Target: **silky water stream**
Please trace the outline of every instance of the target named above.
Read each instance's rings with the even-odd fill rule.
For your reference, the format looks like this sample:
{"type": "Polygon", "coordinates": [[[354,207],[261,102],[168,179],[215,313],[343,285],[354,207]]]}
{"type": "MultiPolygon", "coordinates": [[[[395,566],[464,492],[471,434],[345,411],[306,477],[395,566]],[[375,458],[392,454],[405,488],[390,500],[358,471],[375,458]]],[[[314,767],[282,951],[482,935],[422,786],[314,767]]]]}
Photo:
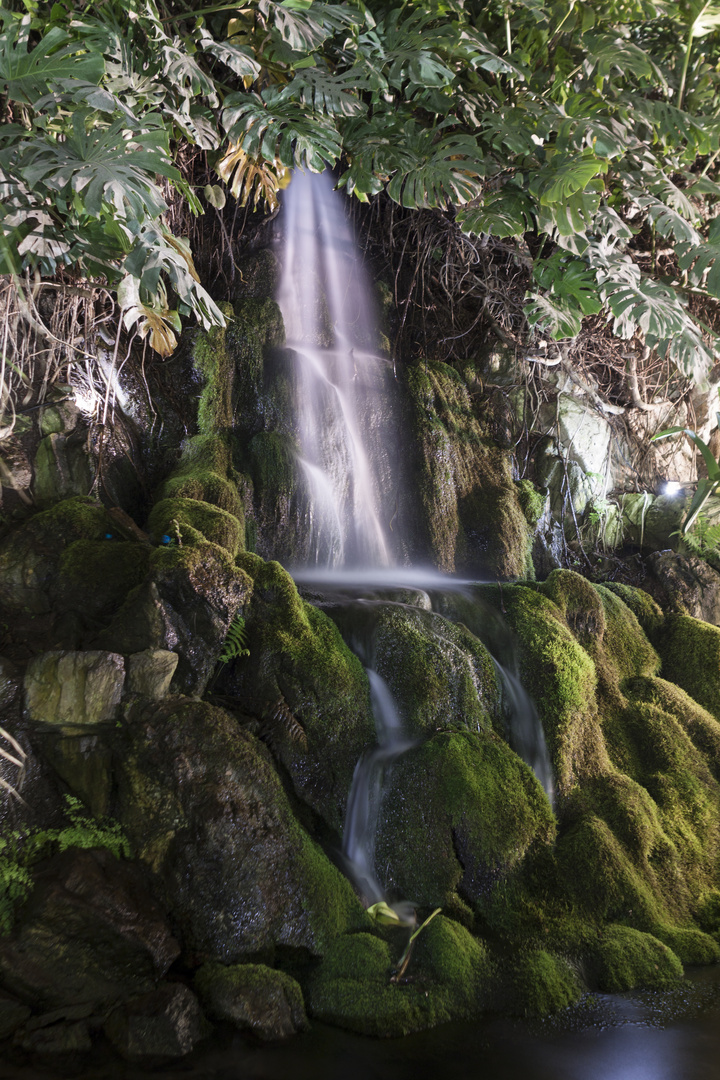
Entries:
{"type": "MultiPolygon", "coordinates": [[[[376,334],[371,288],[364,274],[340,195],[333,191],[331,176],[297,173],[285,195],[283,268],[278,299],[295,362],[298,457],[310,493],[308,525],[312,532],[312,566],[290,569],[298,585],[314,589],[313,596],[326,606],[367,671],[378,742],[357,764],[347,807],[342,853],[347,872],[367,905],[386,899],[375,865],[375,837],[380,809],[392,763],[417,744],[402,721],[402,702],[396,702],[386,681],[377,670],[372,628],[360,635],[354,614],[361,606],[398,603],[398,589],[404,588],[402,604],[418,599],[423,608],[434,607],[428,589],[437,592],[436,615],[443,620],[449,591],[470,588],[435,571],[393,565],[391,532],[383,520],[382,489],[389,451],[372,418],[383,410],[370,404],[363,390],[366,368],[386,362],[371,349],[376,334]]],[[[540,720],[515,671],[495,661],[510,745],[533,768],[552,802],[552,773],[540,720]]]]}

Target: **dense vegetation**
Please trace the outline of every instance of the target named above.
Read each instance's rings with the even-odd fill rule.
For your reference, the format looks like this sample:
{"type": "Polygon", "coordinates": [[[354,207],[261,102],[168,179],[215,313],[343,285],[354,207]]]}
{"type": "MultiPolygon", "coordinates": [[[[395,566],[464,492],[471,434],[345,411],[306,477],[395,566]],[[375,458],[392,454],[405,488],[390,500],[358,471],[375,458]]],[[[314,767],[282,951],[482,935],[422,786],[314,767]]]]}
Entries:
{"type": "Polygon", "coordinates": [[[310,0],[262,0],[242,8],[229,2],[198,6],[150,0],[42,4],[27,0],[0,9],[0,105],[5,123],[0,136],[2,270],[52,276],[59,272],[106,283],[116,293],[127,327],[137,327],[161,353],[171,351],[180,315],[192,314],[207,327],[223,316],[197,278],[189,248],[163,221],[170,185],[194,214],[226,200],[222,184],[194,190],[182,176],[188,144],[208,154],[218,176],[242,202],[273,204],[290,168],[336,168],[340,185],[363,201],[384,190],[405,208],[439,207],[472,237],[511,237],[532,261],[532,283],[525,300],[528,322],[561,339],[576,336],[583,316],[606,310],[621,338],[637,333],[692,378],[702,378],[715,360],[715,298],[720,297],[720,232],[715,216],[720,187],[713,177],[720,152],[718,45],[720,5],[693,0],[604,0],[595,4],[530,1],[481,4],[450,0],[331,4],[310,0]]]}

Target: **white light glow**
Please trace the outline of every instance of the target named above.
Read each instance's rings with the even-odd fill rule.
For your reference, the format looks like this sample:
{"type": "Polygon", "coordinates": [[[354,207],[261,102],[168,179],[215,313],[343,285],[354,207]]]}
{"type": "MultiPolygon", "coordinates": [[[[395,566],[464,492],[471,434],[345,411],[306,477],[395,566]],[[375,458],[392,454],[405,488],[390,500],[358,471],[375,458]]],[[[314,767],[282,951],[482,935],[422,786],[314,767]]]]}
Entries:
{"type": "Polygon", "coordinates": [[[664,487],[664,494],[670,496],[676,495],[682,490],[682,486],[679,482],[673,481],[667,481],[664,487]]]}

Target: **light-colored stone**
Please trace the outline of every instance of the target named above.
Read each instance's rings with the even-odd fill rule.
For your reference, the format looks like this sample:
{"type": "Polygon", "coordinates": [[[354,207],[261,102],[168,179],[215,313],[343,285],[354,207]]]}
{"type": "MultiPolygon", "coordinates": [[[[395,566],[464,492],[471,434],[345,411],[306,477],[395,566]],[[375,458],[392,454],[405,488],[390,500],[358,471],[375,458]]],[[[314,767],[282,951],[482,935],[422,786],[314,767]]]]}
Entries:
{"type": "Polygon", "coordinates": [[[177,653],[161,649],[148,649],[131,655],[128,659],[127,672],[126,693],[156,700],[162,699],[168,694],[171,681],[176,669],[179,658],[177,653]]]}
{"type": "Polygon", "coordinates": [[[35,485],[34,492],[36,500],[39,504],[52,503],[62,499],[78,495],[87,495],[92,487],[93,477],[89,459],[82,441],[57,433],[53,433],[44,437],[39,444],[35,459],[35,485]]]}
{"type": "Polygon", "coordinates": [[[123,657],[116,653],[96,651],[72,652],[53,651],[37,656],[28,665],[25,677],[25,708],[28,716],[33,720],[51,724],[74,725],[91,725],[114,719],[121,699],[125,678],[123,657]]]}

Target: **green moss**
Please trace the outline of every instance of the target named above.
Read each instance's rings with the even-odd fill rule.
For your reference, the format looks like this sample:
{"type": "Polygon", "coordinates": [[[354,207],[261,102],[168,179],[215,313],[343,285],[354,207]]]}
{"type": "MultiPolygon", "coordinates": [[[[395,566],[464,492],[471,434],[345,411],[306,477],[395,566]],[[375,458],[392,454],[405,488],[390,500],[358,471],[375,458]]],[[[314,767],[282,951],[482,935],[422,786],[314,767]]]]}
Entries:
{"type": "Polygon", "coordinates": [[[236,555],[244,538],[244,530],[236,517],[216,506],[194,499],[176,498],[164,498],[154,506],[148,521],[148,525],[152,535],[158,538],[165,534],[175,538],[175,521],[179,526],[183,545],[196,544],[204,540],[225,549],[232,558],[236,555]]]}
{"type": "Polygon", "coordinates": [[[606,631],[603,641],[604,652],[620,684],[627,678],[657,674],[660,666],[660,658],[650,643],[633,609],[625,603],[623,598],[601,585],[596,585],[595,588],[601,599],[605,614],[606,631]]]}
{"type": "Polygon", "coordinates": [[[270,721],[268,732],[275,752],[292,779],[296,790],[336,831],[341,831],[345,804],[355,766],[362,752],[375,742],[375,729],[369,705],[369,685],[361,663],[345,644],[335,624],[324,613],[301,600],[290,575],[276,562],[265,562],[258,556],[245,553],[236,561],[254,580],[253,598],[245,619],[252,664],[238,665],[233,677],[235,690],[259,716],[272,716],[280,700],[303,731],[300,738],[286,723],[270,721]]]}
{"type": "Polygon", "coordinates": [[[206,1012],[215,1019],[229,1021],[241,1029],[251,1029],[262,1038],[281,1038],[308,1026],[301,987],[292,977],[284,972],[259,964],[242,964],[226,966],[212,961],[204,964],[195,974],[194,985],[206,1012]]]}
{"type": "Polygon", "coordinates": [[[68,543],[76,539],[99,539],[108,531],[112,531],[105,509],[96,501],[86,496],[78,496],[60,501],[52,507],[33,516],[31,522],[34,527],[53,538],[57,545],[63,542],[68,543]]]}
{"type": "Polygon", "coordinates": [[[287,498],[296,486],[295,445],[290,437],[273,432],[259,432],[249,443],[249,453],[251,460],[251,471],[255,488],[261,500],[287,498]]]}
{"type": "Polygon", "coordinates": [[[707,934],[713,935],[715,939],[720,939],[720,890],[714,888],[708,890],[700,899],[696,911],[696,918],[702,930],[707,934]]]}
{"type": "Polygon", "coordinates": [[[556,827],[548,801],[532,772],[495,733],[472,734],[465,732],[438,734],[401,758],[393,768],[377,839],[377,861],[384,869],[387,886],[425,906],[440,906],[461,916],[470,902],[479,910],[486,906],[494,890],[520,865],[531,843],[551,843],[556,827]]]}
{"type": "Polygon", "coordinates": [[[663,678],[680,686],[699,704],[720,720],[720,628],[686,615],[671,615],[666,618],[658,646],[662,662],[662,674],[663,678]]]}
{"type": "Polygon", "coordinates": [[[546,497],[544,493],[537,490],[532,481],[524,479],[515,481],[519,504],[530,527],[535,529],[545,509],[546,497]]]}
{"type": "Polygon", "coordinates": [[[396,932],[389,942],[365,933],[346,936],[333,943],[319,967],[307,980],[306,995],[311,1014],[321,1020],[372,1036],[398,1036],[454,1019],[471,1019],[490,1003],[493,969],[484,947],[462,927],[443,916],[438,916],[419,936],[407,971],[413,981],[391,982],[391,976],[407,940],[407,935],[396,932]]]}
{"type": "Polygon", "coordinates": [[[611,925],[606,928],[587,957],[587,968],[592,984],[603,992],[616,993],[637,987],[662,988],[672,984],[683,975],[682,964],[673,950],[653,936],[623,925],[611,925]]]}
{"type": "MultiPolygon", "coordinates": [[[[501,588],[487,586],[477,589],[481,597],[503,612],[516,636],[521,679],[537,708],[546,736],[556,778],[556,788],[561,796],[568,793],[580,777],[609,772],[610,764],[597,718],[597,676],[594,662],[567,627],[562,609],[540,591],[540,586],[533,588],[515,585],[501,588]]],[[[568,610],[578,612],[574,630],[588,641],[590,624],[604,628],[604,613],[599,598],[590,585],[582,582],[592,605],[587,615],[583,615],[578,602],[568,610]]],[[[560,596],[559,580],[555,578],[548,588],[561,598],[566,610],[569,600],[560,596]]]]}
{"type": "Polygon", "coordinates": [[[635,615],[640,625],[650,641],[655,641],[656,637],[664,622],[664,614],[655,600],[644,590],[620,583],[612,582],[605,582],[604,588],[616,594],[635,615]]]}
{"type": "Polygon", "coordinates": [[[518,956],[512,971],[513,1010],[523,1015],[539,1016],[556,1011],[577,1000],[581,993],[581,986],[577,977],[570,969],[566,961],[544,950],[538,950],[518,956]]]}
{"type": "MultiPolygon", "coordinates": [[[[215,327],[198,335],[193,352],[193,361],[196,369],[205,380],[198,405],[198,429],[201,435],[213,435],[219,431],[228,431],[232,425],[233,409],[232,397],[234,366],[227,345],[227,327],[215,327]]],[[[232,308],[225,307],[224,315],[233,317],[232,308]]]]}
{"type": "Polygon", "coordinates": [[[696,928],[672,927],[666,927],[660,932],[660,936],[665,944],[673,951],[683,964],[702,965],[720,962],[720,945],[709,935],[696,928]]]}
{"type": "Polygon", "coordinates": [[[129,591],[141,583],[146,573],[151,552],[150,546],[132,542],[82,539],[69,544],[61,554],[58,583],[59,589],[58,600],[63,609],[73,611],[94,618],[101,618],[105,615],[113,614],[124,601],[129,591]]]}

